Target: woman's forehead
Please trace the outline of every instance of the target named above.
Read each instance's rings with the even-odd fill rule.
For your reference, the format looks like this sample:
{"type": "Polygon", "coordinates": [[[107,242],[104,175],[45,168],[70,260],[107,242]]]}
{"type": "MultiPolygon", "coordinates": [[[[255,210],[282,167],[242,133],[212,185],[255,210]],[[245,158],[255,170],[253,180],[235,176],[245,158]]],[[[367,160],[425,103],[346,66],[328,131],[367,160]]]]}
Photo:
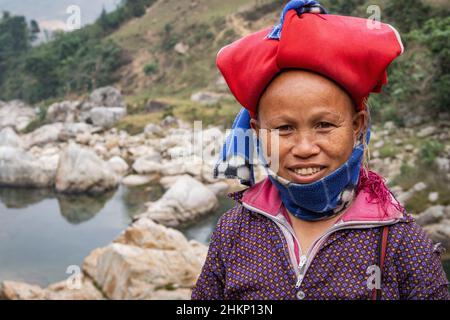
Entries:
{"type": "Polygon", "coordinates": [[[282,72],[277,78],[273,80],[261,98],[258,110],[259,115],[264,114],[272,117],[285,115],[299,114],[311,116],[324,115],[332,115],[353,114],[354,107],[351,99],[345,91],[329,79],[314,73],[300,70],[282,72]]]}

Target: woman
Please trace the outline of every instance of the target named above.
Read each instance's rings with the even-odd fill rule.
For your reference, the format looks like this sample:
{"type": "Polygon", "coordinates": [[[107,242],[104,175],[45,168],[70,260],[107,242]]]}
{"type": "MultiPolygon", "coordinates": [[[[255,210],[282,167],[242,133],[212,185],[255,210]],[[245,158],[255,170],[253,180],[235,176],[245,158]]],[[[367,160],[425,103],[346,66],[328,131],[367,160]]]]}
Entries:
{"type": "Polygon", "coordinates": [[[368,169],[365,157],[370,136],[370,117],[366,102],[369,92],[380,92],[382,85],[387,83],[387,66],[404,51],[399,35],[390,25],[380,23],[375,29],[364,19],[326,14],[324,8],[315,1],[290,1],[284,9],[278,26],[247,36],[223,48],[218,54],[217,64],[237,100],[244,106],[234,122],[232,135],[228,137],[221,160],[215,168],[215,175],[239,179],[250,188],[230,194],[236,201],[236,205],[221,217],[212,236],[206,261],[192,294],[192,299],[449,299],[448,283],[440,261],[441,246],[434,244],[395,199],[379,176],[368,169]],[[254,184],[252,145],[245,142],[245,130],[251,128],[258,138],[255,146],[268,174],[264,180],[254,184]]]}

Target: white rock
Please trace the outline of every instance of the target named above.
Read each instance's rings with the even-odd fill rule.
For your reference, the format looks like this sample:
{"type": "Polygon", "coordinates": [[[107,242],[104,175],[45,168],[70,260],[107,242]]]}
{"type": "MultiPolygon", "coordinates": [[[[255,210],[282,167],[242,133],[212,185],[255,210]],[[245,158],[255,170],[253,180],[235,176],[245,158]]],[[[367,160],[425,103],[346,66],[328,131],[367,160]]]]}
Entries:
{"type": "Polygon", "coordinates": [[[430,194],[429,192],[428,199],[431,202],[435,202],[437,201],[439,197],[439,193],[437,192],[431,192],[430,194]]]}
{"type": "Polygon", "coordinates": [[[186,175],[176,180],[175,184],[171,186],[169,190],[156,202],[150,203],[147,210],[141,217],[148,217],[158,223],[168,226],[177,226],[181,224],[189,224],[196,220],[200,217],[207,214],[216,209],[218,205],[218,201],[214,193],[200,182],[188,175],[186,175]]]}
{"type": "Polygon", "coordinates": [[[436,206],[434,206],[430,207],[423,212],[417,215],[416,217],[416,221],[419,225],[423,226],[435,223],[437,223],[443,219],[444,217],[444,211],[445,207],[440,205],[436,206]]]}
{"type": "Polygon", "coordinates": [[[221,196],[226,195],[229,189],[229,185],[226,182],[220,181],[212,184],[206,185],[216,196],[221,196]]]}
{"type": "Polygon", "coordinates": [[[4,129],[0,130],[0,146],[8,146],[18,148],[22,148],[23,144],[22,140],[16,133],[12,127],[5,127],[4,129]]]}
{"type": "Polygon", "coordinates": [[[78,193],[82,192],[95,193],[103,192],[115,188],[118,183],[118,177],[108,164],[97,156],[92,150],[78,146],[74,143],[70,143],[63,151],[58,166],[55,186],[57,191],[69,193],[78,193]]]}
{"type": "Polygon", "coordinates": [[[48,187],[54,184],[56,171],[56,167],[55,162],[57,155],[43,158],[42,159],[35,157],[21,149],[10,147],[0,147],[0,185],[20,187],[48,187]]]}
{"type": "Polygon", "coordinates": [[[438,157],[435,160],[435,162],[439,170],[443,172],[450,172],[450,159],[446,158],[438,157]]]}
{"type": "Polygon", "coordinates": [[[184,42],[179,42],[174,46],[174,50],[178,53],[183,55],[187,53],[189,49],[189,45],[182,43],[184,42]]]}
{"type": "Polygon", "coordinates": [[[49,143],[53,143],[57,142],[62,131],[64,126],[62,123],[55,123],[51,124],[44,125],[29,133],[23,136],[24,146],[28,149],[34,146],[41,146],[49,143]]]}
{"type": "Polygon", "coordinates": [[[417,182],[419,183],[416,183],[413,187],[414,190],[418,192],[419,192],[427,188],[427,185],[426,184],[422,182],[417,182]]]}
{"type": "Polygon", "coordinates": [[[433,242],[438,243],[438,242],[442,244],[446,249],[450,249],[450,220],[446,219],[445,219],[438,223],[429,225],[424,227],[424,229],[429,235],[433,242]]]}
{"type": "Polygon", "coordinates": [[[63,101],[54,103],[48,107],[46,114],[46,118],[48,122],[76,122],[78,118],[78,114],[80,105],[80,101],[63,101]]]}
{"type": "Polygon", "coordinates": [[[150,153],[142,157],[140,157],[134,162],[132,166],[133,170],[139,174],[147,174],[158,173],[161,169],[161,157],[159,153],[155,151],[152,153],[150,153]]]}
{"type": "Polygon", "coordinates": [[[124,159],[119,156],[115,156],[108,160],[108,163],[112,169],[117,175],[122,176],[129,170],[129,167],[127,163],[124,159]]]}
{"type": "Polygon", "coordinates": [[[429,127],[422,128],[417,134],[418,137],[426,137],[431,135],[435,133],[436,131],[436,127],[432,126],[427,126],[429,127]]]}
{"type": "Polygon", "coordinates": [[[31,122],[37,119],[36,109],[26,104],[22,101],[18,100],[13,100],[8,102],[4,102],[0,101],[0,129],[7,127],[13,127],[17,131],[21,131],[25,129],[31,122]]]}
{"type": "Polygon", "coordinates": [[[121,183],[124,185],[131,187],[145,185],[150,183],[154,181],[158,178],[158,175],[129,175],[122,179],[121,183]]]}

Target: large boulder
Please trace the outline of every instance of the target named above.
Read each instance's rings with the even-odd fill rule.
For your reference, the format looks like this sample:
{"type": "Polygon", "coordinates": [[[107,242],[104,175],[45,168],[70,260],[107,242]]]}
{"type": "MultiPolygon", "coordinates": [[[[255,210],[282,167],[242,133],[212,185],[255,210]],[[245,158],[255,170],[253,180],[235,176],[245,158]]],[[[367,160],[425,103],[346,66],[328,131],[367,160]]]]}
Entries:
{"type": "Polygon", "coordinates": [[[149,203],[147,211],[140,217],[147,217],[161,224],[173,227],[181,225],[186,225],[196,221],[201,217],[216,209],[218,205],[218,200],[214,192],[195,179],[188,175],[185,175],[178,178],[175,182],[157,202],[149,203]]]}
{"type": "Polygon", "coordinates": [[[84,271],[91,277],[106,296],[111,299],[189,299],[191,291],[199,275],[207,253],[207,247],[195,241],[188,241],[179,231],[161,226],[148,219],[140,219],[124,231],[122,235],[109,246],[95,250],[85,260],[83,267],[84,271]]]}
{"type": "Polygon", "coordinates": [[[13,127],[17,131],[21,131],[25,129],[29,124],[37,118],[36,110],[32,107],[19,100],[13,100],[8,102],[4,102],[0,101],[0,129],[7,127],[13,127]]]}
{"type": "Polygon", "coordinates": [[[441,243],[447,250],[450,249],[450,219],[445,219],[437,223],[428,225],[424,227],[424,229],[429,235],[432,240],[436,243],[441,243]]]}
{"type": "Polygon", "coordinates": [[[81,104],[79,101],[63,101],[61,102],[57,102],[50,105],[46,113],[46,120],[51,123],[56,122],[70,122],[70,123],[78,121],[78,115],[81,104]]]}
{"type": "Polygon", "coordinates": [[[0,185],[6,186],[23,187],[48,187],[54,185],[57,164],[59,159],[59,155],[55,155],[37,158],[26,152],[18,148],[4,146],[0,146],[0,185]]]}
{"type": "Polygon", "coordinates": [[[2,129],[0,129],[0,146],[8,146],[12,147],[21,148],[23,147],[23,143],[22,139],[18,136],[12,127],[6,127],[2,129]]]}
{"type": "Polygon", "coordinates": [[[10,281],[5,281],[0,284],[0,299],[13,300],[99,300],[104,299],[103,295],[95,286],[92,281],[85,277],[80,276],[80,286],[72,287],[70,283],[66,281],[62,281],[51,285],[44,289],[38,286],[20,282],[10,281]]]}
{"type": "Polygon", "coordinates": [[[83,103],[81,107],[79,119],[82,121],[104,128],[111,128],[117,121],[126,116],[127,110],[121,94],[119,90],[113,87],[108,86],[94,90],[91,94],[88,100],[83,103]]]}
{"type": "Polygon", "coordinates": [[[64,124],[60,123],[54,123],[45,125],[44,125],[33,131],[23,136],[24,146],[27,150],[28,149],[34,146],[41,146],[46,144],[58,142],[60,134],[64,128],[64,124]]]}
{"type": "Polygon", "coordinates": [[[81,147],[74,143],[70,143],[62,152],[57,170],[55,185],[57,191],[67,193],[99,193],[116,188],[119,180],[116,174],[108,163],[97,156],[95,152],[86,148],[81,147]]]}

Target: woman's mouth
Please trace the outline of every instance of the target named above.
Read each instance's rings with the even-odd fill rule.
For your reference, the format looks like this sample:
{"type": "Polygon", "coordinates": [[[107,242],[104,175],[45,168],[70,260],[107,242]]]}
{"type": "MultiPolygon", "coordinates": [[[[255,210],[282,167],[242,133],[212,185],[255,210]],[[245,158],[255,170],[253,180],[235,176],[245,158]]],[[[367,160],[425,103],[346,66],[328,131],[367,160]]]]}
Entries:
{"type": "Polygon", "coordinates": [[[289,168],[289,172],[292,177],[293,177],[292,181],[297,183],[301,183],[304,184],[313,182],[321,178],[323,175],[325,167],[323,166],[313,166],[315,167],[293,168],[289,168]]]}

